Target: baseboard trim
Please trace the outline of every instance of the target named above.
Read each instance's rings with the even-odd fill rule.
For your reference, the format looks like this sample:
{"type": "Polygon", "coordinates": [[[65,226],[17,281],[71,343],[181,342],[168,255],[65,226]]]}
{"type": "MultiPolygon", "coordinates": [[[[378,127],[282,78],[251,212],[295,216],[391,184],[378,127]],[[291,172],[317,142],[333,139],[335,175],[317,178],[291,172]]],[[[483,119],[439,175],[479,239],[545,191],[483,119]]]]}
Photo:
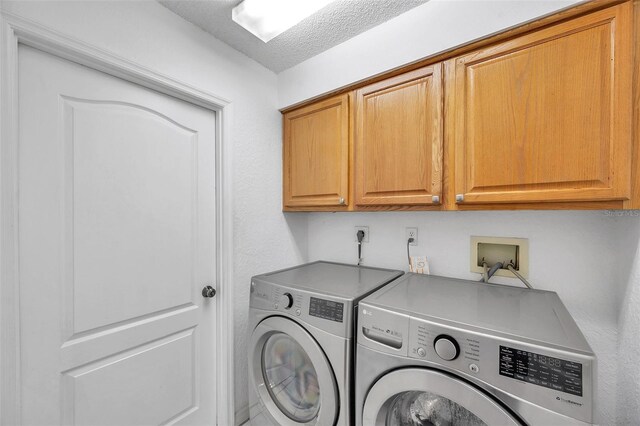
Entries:
{"type": "Polygon", "coordinates": [[[235,423],[234,421],[235,426],[239,426],[244,424],[248,422],[250,418],[249,408],[249,404],[245,404],[245,405],[239,408],[235,413],[235,423]]]}

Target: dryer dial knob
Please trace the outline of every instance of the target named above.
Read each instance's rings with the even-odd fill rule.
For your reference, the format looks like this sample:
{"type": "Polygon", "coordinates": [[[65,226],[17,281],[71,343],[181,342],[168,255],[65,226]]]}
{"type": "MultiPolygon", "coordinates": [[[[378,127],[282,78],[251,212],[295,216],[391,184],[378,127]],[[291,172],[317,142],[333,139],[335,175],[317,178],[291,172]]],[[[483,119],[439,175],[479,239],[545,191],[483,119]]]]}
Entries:
{"type": "Polygon", "coordinates": [[[284,293],[280,298],[280,303],[285,309],[289,309],[292,307],[293,303],[293,298],[291,294],[289,293],[284,293]]]}
{"type": "Polygon", "coordinates": [[[434,349],[438,356],[444,360],[449,361],[453,360],[458,357],[460,351],[459,346],[455,339],[449,336],[445,335],[439,335],[434,341],[434,349]]]}

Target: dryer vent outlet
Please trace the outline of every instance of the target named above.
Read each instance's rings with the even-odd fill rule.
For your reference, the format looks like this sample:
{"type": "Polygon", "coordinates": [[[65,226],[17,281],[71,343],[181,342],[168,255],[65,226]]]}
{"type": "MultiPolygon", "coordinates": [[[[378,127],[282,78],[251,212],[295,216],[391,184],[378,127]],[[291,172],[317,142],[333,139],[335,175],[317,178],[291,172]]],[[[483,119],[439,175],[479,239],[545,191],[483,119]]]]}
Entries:
{"type": "Polygon", "coordinates": [[[528,255],[528,240],[521,238],[481,237],[471,237],[471,247],[470,268],[471,272],[483,274],[483,262],[486,262],[489,268],[499,262],[502,262],[504,266],[495,273],[495,275],[516,278],[514,274],[506,268],[510,261],[515,265],[515,269],[527,279],[529,274],[528,255]]]}

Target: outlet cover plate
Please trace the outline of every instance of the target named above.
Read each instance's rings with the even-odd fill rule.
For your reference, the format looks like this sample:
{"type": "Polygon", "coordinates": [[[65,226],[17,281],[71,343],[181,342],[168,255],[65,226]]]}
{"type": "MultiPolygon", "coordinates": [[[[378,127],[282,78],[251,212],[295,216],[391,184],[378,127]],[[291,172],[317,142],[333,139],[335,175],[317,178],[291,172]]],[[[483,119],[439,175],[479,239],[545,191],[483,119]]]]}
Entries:
{"type": "MultiPolygon", "coordinates": [[[[513,250],[517,255],[517,259],[513,259],[516,264],[516,269],[524,278],[529,278],[529,246],[528,239],[522,238],[488,237],[476,236],[472,236],[470,247],[470,271],[481,274],[483,273],[483,268],[481,264],[481,259],[479,253],[479,244],[495,245],[497,246],[502,245],[510,247],[498,248],[498,252],[494,255],[502,261],[508,261],[512,259],[501,259],[501,253],[507,253],[513,250]]],[[[494,275],[518,279],[512,272],[507,269],[498,269],[494,275]]],[[[489,267],[491,267],[495,260],[489,261],[489,267]]]]}
{"type": "Polygon", "coordinates": [[[369,241],[369,230],[368,226],[355,226],[354,237],[354,239],[357,243],[357,233],[360,229],[361,230],[365,232],[364,238],[362,242],[364,243],[368,243],[369,241]]]}
{"type": "Polygon", "coordinates": [[[418,228],[416,227],[408,227],[406,228],[405,237],[405,241],[408,241],[409,238],[413,236],[414,239],[415,240],[408,245],[414,246],[418,246],[418,228]]]}

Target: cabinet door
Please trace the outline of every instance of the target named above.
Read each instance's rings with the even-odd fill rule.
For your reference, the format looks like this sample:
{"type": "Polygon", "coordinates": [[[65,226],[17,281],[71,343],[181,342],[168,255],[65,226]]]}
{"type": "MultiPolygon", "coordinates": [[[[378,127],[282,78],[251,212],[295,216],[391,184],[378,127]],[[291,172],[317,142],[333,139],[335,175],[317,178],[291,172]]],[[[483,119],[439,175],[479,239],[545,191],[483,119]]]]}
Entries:
{"type": "Polygon", "coordinates": [[[529,202],[623,200],[630,196],[630,152],[632,139],[631,116],[632,109],[631,2],[623,4],[544,29],[455,59],[455,194],[458,203],[525,203],[529,202]]]}
{"type": "Polygon", "coordinates": [[[439,204],[442,184],[442,146],[443,142],[442,113],[443,104],[442,91],[442,64],[436,64],[364,87],[356,92],[355,178],[356,205],[410,205],[439,204]]]}
{"type": "Polygon", "coordinates": [[[348,204],[349,146],[349,126],[348,95],[342,95],[284,114],[283,173],[284,207],[340,206],[344,207],[348,204]]]}

